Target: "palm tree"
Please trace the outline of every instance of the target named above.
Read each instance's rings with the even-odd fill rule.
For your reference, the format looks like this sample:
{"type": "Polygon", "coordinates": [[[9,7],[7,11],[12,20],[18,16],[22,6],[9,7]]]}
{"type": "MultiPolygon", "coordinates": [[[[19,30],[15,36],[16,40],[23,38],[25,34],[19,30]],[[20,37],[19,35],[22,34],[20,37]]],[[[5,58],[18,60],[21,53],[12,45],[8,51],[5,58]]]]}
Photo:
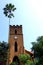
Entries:
{"type": "MultiPolygon", "coordinates": [[[[10,3],[8,4],[6,4],[4,8],[3,8],[5,16],[7,16],[9,19],[9,29],[10,27],[10,20],[13,16],[14,17],[13,11],[14,12],[16,10],[15,6],[10,3]]],[[[8,33],[8,43],[9,41],[9,31],[8,33]]],[[[8,55],[9,57],[9,54],[8,55]]]]}
{"type": "MultiPolygon", "coordinates": [[[[10,2],[9,4],[6,4],[4,8],[3,8],[5,16],[7,16],[9,19],[9,29],[10,27],[10,20],[13,16],[14,17],[13,11],[14,12],[16,9],[14,4],[13,6],[10,2]]],[[[9,36],[9,32],[8,31],[8,36],[9,36]]],[[[8,37],[8,38],[9,38],[9,37],[8,37]]]]}
{"type": "Polygon", "coordinates": [[[9,19],[9,26],[10,24],[10,20],[13,16],[14,17],[13,11],[17,10],[16,9],[15,6],[10,3],[11,4],[6,4],[4,8],[3,8],[5,16],[7,16],[9,19]]]}

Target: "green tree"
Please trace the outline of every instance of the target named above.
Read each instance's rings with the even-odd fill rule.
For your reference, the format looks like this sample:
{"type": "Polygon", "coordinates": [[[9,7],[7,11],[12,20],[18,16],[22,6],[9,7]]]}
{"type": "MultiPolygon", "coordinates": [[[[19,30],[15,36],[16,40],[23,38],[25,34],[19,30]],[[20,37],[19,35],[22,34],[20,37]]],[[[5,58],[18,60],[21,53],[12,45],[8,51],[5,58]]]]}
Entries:
{"type": "Polygon", "coordinates": [[[9,65],[18,65],[17,62],[13,62],[9,65]]]}
{"type": "Polygon", "coordinates": [[[28,60],[25,64],[26,65],[34,65],[33,61],[28,60]]]}
{"type": "Polygon", "coordinates": [[[8,44],[7,43],[3,41],[4,42],[0,42],[0,62],[6,63],[7,59],[8,48],[9,48],[8,44]]]}
{"type": "Polygon", "coordinates": [[[30,55],[24,54],[20,54],[19,57],[20,62],[22,65],[26,65],[25,64],[29,59],[30,61],[30,55]]]}
{"type": "Polygon", "coordinates": [[[6,4],[4,8],[3,8],[5,16],[7,16],[9,19],[9,23],[10,25],[10,20],[13,16],[14,17],[13,11],[17,10],[16,9],[15,6],[10,3],[11,4],[6,4]]]}
{"type": "Polygon", "coordinates": [[[33,44],[32,49],[34,52],[34,57],[38,60],[37,65],[43,65],[43,36],[39,36],[41,37],[38,37],[36,42],[32,42],[32,46],[33,44]]]}

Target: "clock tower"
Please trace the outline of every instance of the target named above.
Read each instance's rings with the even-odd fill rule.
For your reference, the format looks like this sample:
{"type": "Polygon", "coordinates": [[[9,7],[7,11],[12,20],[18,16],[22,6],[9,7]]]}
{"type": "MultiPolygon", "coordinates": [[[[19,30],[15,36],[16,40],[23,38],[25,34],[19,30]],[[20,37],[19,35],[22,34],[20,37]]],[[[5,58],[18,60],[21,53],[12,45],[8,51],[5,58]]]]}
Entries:
{"type": "Polygon", "coordinates": [[[23,39],[22,26],[23,25],[18,26],[17,24],[16,26],[14,25],[12,26],[11,24],[9,27],[9,51],[8,60],[9,64],[15,60],[15,58],[17,58],[19,54],[23,54],[24,52],[24,50],[23,39]]]}

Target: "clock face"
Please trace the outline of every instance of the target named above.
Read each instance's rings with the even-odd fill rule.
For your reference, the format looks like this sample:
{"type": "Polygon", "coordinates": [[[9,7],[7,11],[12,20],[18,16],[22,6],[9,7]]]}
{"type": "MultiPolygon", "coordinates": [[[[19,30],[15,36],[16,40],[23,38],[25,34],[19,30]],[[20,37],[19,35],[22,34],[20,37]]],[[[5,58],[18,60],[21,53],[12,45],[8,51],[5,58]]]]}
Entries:
{"type": "Polygon", "coordinates": [[[13,37],[16,39],[19,37],[15,36],[13,37]]]}

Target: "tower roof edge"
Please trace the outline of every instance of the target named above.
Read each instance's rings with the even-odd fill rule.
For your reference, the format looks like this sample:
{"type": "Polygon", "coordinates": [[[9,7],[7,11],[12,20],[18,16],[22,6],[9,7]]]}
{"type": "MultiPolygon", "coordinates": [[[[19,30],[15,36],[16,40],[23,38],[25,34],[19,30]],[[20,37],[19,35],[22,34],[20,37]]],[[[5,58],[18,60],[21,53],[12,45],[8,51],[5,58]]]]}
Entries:
{"type": "Polygon", "coordinates": [[[11,27],[22,27],[22,25],[8,25],[11,27]]]}

